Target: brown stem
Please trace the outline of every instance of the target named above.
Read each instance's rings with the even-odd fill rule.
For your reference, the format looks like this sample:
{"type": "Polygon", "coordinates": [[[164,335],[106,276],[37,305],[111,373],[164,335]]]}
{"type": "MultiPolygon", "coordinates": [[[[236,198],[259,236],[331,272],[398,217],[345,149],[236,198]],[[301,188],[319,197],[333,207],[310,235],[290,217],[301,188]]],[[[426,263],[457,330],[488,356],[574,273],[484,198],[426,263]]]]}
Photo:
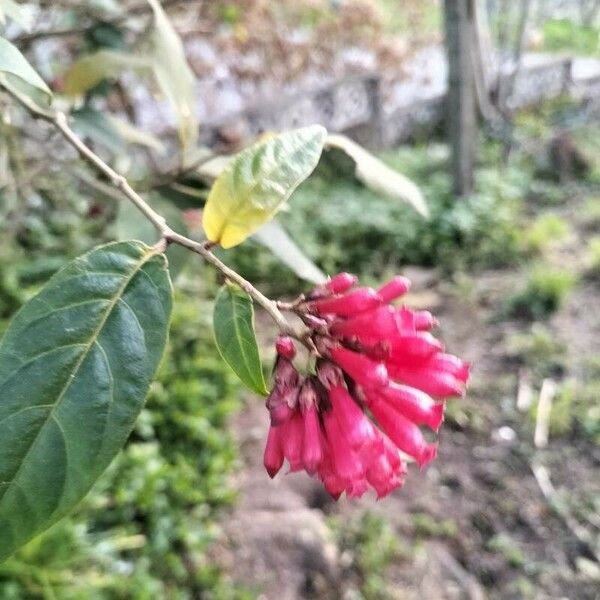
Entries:
{"type": "Polygon", "coordinates": [[[171,243],[180,245],[198,254],[230,280],[236,283],[259,305],[271,316],[283,334],[291,336],[302,342],[310,348],[309,331],[307,327],[295,328],[288,322],[278,308],[276,303],[265,296],[238,273],[226,265],[209,250],[210,246],[195,241],[173,230],[162,216],[155,211],[130,185],[125,177],[108,165],[81,140],[69,125],[67,116],[63,112],[46,109],[39,106],[29,98],[6,84],[4,78],[0,76],[0,86],[35,117],[46,121],[54,126],[77,152],[100,173],[104,175],[118,192],[136,206],[146,219],[151,222],[159,234],[162,242],[155,247],[161,252],[171,243]]]}

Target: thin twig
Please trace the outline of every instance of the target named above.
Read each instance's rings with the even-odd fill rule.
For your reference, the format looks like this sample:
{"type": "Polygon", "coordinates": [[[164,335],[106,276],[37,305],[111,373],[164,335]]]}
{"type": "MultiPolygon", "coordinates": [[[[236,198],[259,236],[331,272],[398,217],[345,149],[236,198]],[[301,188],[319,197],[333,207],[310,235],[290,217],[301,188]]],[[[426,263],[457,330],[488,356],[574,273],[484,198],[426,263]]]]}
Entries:
{"type": "Polygon", "coordinates": [[[100,173],[106,177],[112,186],[130,201],[155,228],[159,234],[165,249],[168,244],[178,244],[200,255],[228,279],[236,283],[258,304],[269,314],[282,332],[301,341],[310,348],[307,328],[296,329],[287,321],[274,302],[265,296],[238,273],[226,265],[209,250],[210,245],[197,242],[171,229],[164,218],[153,209],[131,186],[125,177],[116,171],[106,163],[85,144],[70,127],[67,116],[59,111],[54,111],[40,107],[28,97],[6,85],[5,81],[0,76],[0,86],[35,117],[44,120],[54,126],[77,152],[100,173]]]}

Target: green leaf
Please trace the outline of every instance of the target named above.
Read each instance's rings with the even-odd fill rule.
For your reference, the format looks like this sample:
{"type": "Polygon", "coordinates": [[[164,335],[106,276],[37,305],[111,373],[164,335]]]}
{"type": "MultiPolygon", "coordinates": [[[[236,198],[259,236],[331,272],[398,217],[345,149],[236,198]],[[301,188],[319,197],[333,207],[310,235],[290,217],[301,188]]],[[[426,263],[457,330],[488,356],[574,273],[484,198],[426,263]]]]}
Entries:
{"type": "Polygon", "coordinates": [[[253,239],[270,250],[279,260],[293,271],[300,278],[315,284],[320,284],[326,281],[326,277],[322,271],[309,259],[288,234],[284,228],[275,220],[266,224],[253,235],[253,239]]]}
{"type": "Polygon", "coordinates": [[[348,137],[336,134],[327,136],[326,147],[340,149],[355,162],[355,175],[364,185],[376,192],[395,200],[405,201],[412,205],[415,210],[425,217],[429,216],[429,211],[423,195],[414,182],[391,168],[348,137]]]}
{"type": "Polygon", "coordinates": [[[13,77],[42,92],[46,96],[48,100],[52,97],[52,93],[46,84],[21,53],[12,43],[0,36],[0,73],[4,74],[7,81],[10,84],[13,77]]]}
{"type": "Polygon", "coordinates": [[[184,48],[181,40],[163,9],[158,0],[148,0],[154,14],[154,26],[151,32],[149,58],[153,65],[155,76],[163,93],[174,107],[178,118],[180,139],[183,147],[187,148],[193,145],[198,139],[198,122],[196,114],[196,78],[186,59],[184,48]]]}
{"type": "Polygon", "coordinates": [[[225,169],[217,179],[209,195],[203,214],[203,226],[209,240],[220,244],[225,248],[236,246],[274,217],[297,187],[312,173],[320,158],[326,137],[326,130],[321,126],[315,125],[284,133],[257,143],[243,151],[227,164],[225,169]]]}
{"type": "Polygon", "coordinates": [[[58,273],[16,314],[0,344],[0,561],[4,560],[27,541],[63,517],[80,501],[123,446],[143,405],[148,388],[164,349],[171,309],[171,288],[165,258],[140,242],[119,242],[100,247],[76,259],[58,273]]]}
{"type": "Polygon", "coordinates": [[[268,395],[263,374],[254,327],[254,314],[252,300],[240,287],[234,284],[227,283],[220,290],[215,301],[213,320],[216,344],[219,351],[224,360],[238,376],[247,387],[261,395],[268,395]]]}

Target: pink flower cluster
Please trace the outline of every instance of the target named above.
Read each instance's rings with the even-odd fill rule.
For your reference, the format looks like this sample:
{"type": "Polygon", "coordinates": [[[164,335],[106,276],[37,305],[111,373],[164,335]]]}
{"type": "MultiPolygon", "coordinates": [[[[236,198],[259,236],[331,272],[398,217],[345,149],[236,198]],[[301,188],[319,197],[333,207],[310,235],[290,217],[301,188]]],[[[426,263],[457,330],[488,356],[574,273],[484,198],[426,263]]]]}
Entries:
{"type": "Polygon", "coordinates": [[[319,478],[333,498],[337,499],[344,492],[351,497],[361,497],[371,486],[380,498],[402,485],[407,468],[400,451],[412,457],[422,467],[436,457],[437,444],[428,442],[421,429],[421,425],[437,432],[443,420],[444,398],[464,395],[469,375],[469,365],[452,355],[444,353],[443,345],[428,332],[437,322],[429,312],[412,310],[390,304],[409,290],[410,281],[399,275],[377,290],[365,287],[354,288],[357,278],[347,273],[341,273],[313,291],[295,311],[311,329],[311,338],[317,351],[314,373],[302,376],[293,364],[296,351],[291,338],[278,338],[273,388],[267,400],[271,421],[264,456],[264,465],[271,478],[277,474],[286,459],[292,472],[303,470],[319,478]]]}

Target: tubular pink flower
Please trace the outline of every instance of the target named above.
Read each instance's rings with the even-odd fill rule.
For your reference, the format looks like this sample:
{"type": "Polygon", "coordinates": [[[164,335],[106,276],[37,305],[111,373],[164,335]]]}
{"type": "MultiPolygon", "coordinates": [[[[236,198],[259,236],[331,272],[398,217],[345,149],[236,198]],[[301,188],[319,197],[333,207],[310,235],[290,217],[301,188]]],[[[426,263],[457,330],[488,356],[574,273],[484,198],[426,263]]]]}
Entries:
{"type": "Polygon", "coordinates": [[[438,320],[428,311],[414,311],[414,325],[417,331],[427,331],[439,324],[438,320]]]}
{"type": "Polygon", "coordinates": [[[311,310],[318,315],[324,315],[331,314],[346,317],[350,317],[374,308],[382,304],[382,298],[371,288],[359,288],[347,294],[333,297],[316,300],[309,304],[311,310]]]}
{"type": "Polygon", "coordinates": [[[415,312],[410,310],[405,307],[401,307],[395,310],[395,315],[396,323],[399,331],[401,335],[411,335],[417,332],[415,321],[415,312]]]}
{"type": "Polygon", "coordinates": [[[390,406],[383,401],[377,398],[370,406],[372,412],[379,423],[386,433],[399,449],[411,456],[416,460],[420,467],[422,467],[435,458],[437,451],[437,444],[428,444],[418,426],[403,416],[390,406]]]}
{"type": "Polygon", "coordinates": [[[391,406],[406,418],[418,425],[426,425],[434,431],[438,431],[443,420],[444,408],[444,404],[435,401],[427,394],[417,389],[392,382],[388,386],[379,392],[381,400],[388,402],[391,406]]]}
{"type": "Polygon", "coordinates": [[[352,480],[349,485],[346,489],[347,496],[351,498],[358,498],[362,497],[369,487],[369,484],[366,478],[367,477],[363,477],[359,479],[352,480]]]}
{"type": "Polygon", "coordinates": [[[411,284],[410,280],[402,276],[396,276],[380,288],[376,291],[385,303],[390,303],[405,294],[410,288],[411,284]]]}
{"type": "Polygon", "coordinates": [[[362,465],[358,457],[351,447],[340,427],[339,424],[331,410],[323,414],[323,420],[327,436],[328,444],[331,452],[334,469],[338,476],[344,480],[350,481],[360,479],[362,471],[362,465]]]}
{"type": "Polygon", "coordinates": [[[409,356],[425,358],[443,350],[443,344],[430,334],[426,332],[420,332],[414,334],[401,336],[401,335],[395,337],[390,340],[390,361],[394,362],[398,359],[408,355],[409,356]]]}
{"type": "Polygon", "coordinates": [[[425,363],[428,369],[435,369],[452,375],[462,382],[467,384],[470,374],[470,364],[453,355],[442,353],[438,353],[425,363]]]}
{"type": "Polygon", "coordinates": [[[349,340],[356,340],[368,346],[375,345],[383,339],[388,339],[398,334],[398,329],[394,315],[394,310],[388,306],[382,306],[346,320],[339,319],[333,322],[330,328],[331,333],[349,340]]]}
{"type": "Polygon", "coordinates": [[[331,471],[329,471],[324,473],[320,476],[325,488],[332,498],[336,501],[340,498],[341,494],[345,491],[346,486],[344,482],[341,478],[331,471]]]}
{"type": "Polygon", "coordinates": [[[409,281],[402,277],[395,277],[376,292],[370,288],[352,289],[357,279],[348,273],[341,273],[309,293],[306,301],[297,306],[297,313],[309,330],[309,339],[318,353],[315,374],[300,375],[291,361],[295,355],[294,341],[282,336],[276,342],[277,358],[274,370],[274,386],[267,400],[272,422],[265,449],[264,464],[271,478],[277,473],[286,459],[291,471],[304,470],[320,479],[328,492],[336,500],[345,492],[348,497],[360,497],[371,487],[380,499],[402,485],[407,469],[399,450],[414,457],[421,468],[436,457],[437,444],[428,442],[419,426],[426,426],[437,432],[443,420],[444,404],[433,399],[463,394],[469,377],[470,364],[444,352],[442,343],[427,332],[438,323],[429,311],[416,311],[388,304],[409,290],[409,281]]]}
{"type": "Polygon", "coordinates": [[[357,450],[366,444],[373,442],[374,438],[374,434],[373,427],[362,410],[351,397],[345,387],[339,385],[331,388],[329,392],[329,396],[332,406],[332,411],[347,439],[353,449],[357,450]]]}
{"type": "Polygon", "coordinates": [[[302,462],[305,470],[311,475],[316,473],[323,459],[324,450],[323,445],[323,435],[316,408],[314,405],[307,408],[303,413],[303,421],[304,429],[302,455],[302,462]]]}
{"type": "Polygon", "coordinates": [[[347,291],[358,282],[358,277],[357,276],[344,272],[338,274],[329,280],[325,285],[328,291],[334,294],[338,294],[343,293],[347,291]]]}
{"type": "Polygon", "coordinates": [[[280,426],[281,430],[280,438],[284,457],[286,458],[290,466],[290,471],[294,472],[302,469],[303,465],[302,458],[302,453],[304,429],[303,419],[299,411],[296,411],[292,417],[287,422],[280,426]]]}
{"type": "Polygon", "coordinates": [[[392,378],[410,386],[421,390],[437,398],[446,398],[455,396],[462,397],[465,392],[465,388],[464,383],[451,374],[424,367],[420,368],[416,367],[388,363],[387,367],[392,378]]]}
{"type": "Polygon", "coordinates": [[[330,352],[332,359],[351,377],[360,385],[366,388],[378,388],[387,385],[388,381],[388,374],[385,366],[382,362],[377,362],[363,355],[347,349],[341,346],[331,348],[330,352]]]}
{"type": "Polygon", "coordinates": [[[267,441],[265,446],[263,463],[268,474],[272,479],[279,471],[283,464],[284,458],[280,436],[280,429],[276,427],[271,426],[268,431],[267,441]]]}
{"type": "Polygon", "coordinates": [[[402,475],[394,470],[385,454],[381,454],[377,458],[368,468],[366,474],[367,480],[375,490],[378,498],[382,498],[395,489],[401,486],[403,482],[402,475]]]}

